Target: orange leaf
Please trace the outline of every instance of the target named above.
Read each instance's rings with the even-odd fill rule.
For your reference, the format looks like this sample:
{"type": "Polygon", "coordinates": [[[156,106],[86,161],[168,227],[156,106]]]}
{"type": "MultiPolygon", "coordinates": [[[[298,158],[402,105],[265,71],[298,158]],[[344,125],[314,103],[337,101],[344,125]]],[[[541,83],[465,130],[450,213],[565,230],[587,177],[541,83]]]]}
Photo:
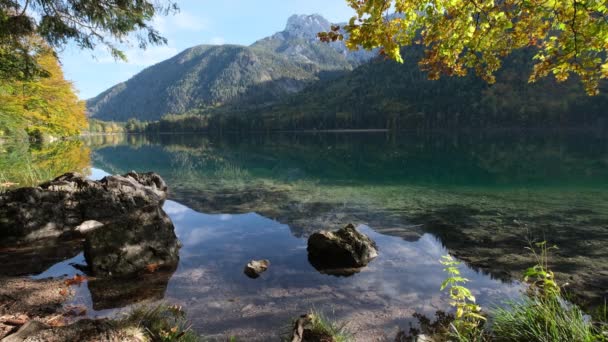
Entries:
{"type": "Polygon", "coordinates": [[[157,263],[151,263],[153,264],[149,264],[145,267],[148,272],[153,273],[161,266],[157,263]]]}
{"type": "Polygon", "coordinates": [[[65,284],[68,286],[77,285],[79,285],[88,279],[84,276],[80,275],[75,275],[73,278],[65,280],[65,284]]]}

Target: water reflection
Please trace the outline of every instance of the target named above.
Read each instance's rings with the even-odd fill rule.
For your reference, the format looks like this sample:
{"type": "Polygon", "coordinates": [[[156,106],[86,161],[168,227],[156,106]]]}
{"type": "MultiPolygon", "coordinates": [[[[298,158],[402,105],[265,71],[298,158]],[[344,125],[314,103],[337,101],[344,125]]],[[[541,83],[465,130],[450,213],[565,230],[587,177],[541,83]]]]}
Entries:
{"type": "Polygon", "coordinates": [[[32,186],[54,178],[68,172],[79,172],[87,175],[91,162],[90,156],[91,154],[90,148],[81,141],[77,140],[72,140],[68,141],[59,141],[48,144],[31,144],[22,141],[14,142],[7,142],[0,145],[0,191],[5,187],[17,187],[32,186]]]}
{"type": "Polygon", "coordinates": [[[415,242],[426,233],[433,233],[456,256],[470,265],[505,280],[520,278],[522,270],[535,263],[522,249],[532,240],[547,240],[561,248],[550,260],[560,282],[569,282],[579,302],[601,304],[607,299],[604,285],[608,282],[608,173],[608,141],[605,135],[595,132],[504,131],[499,133],[471,132],[464,134],[413,134],[401,131],[396,137],[383,134],[301,134],[293,133],[244,136],[233,135],[218,137],[189,135],[129,136],[137,142],[98,149],[93,153],[94,165],[114,172],[133,170],[157,170],[171,186],[171,198],[199,212],[211,214],[241,214],[254,212],[287,225],[294,236],[305,237],[317,230],[341,226],[349,222],[368,225],[378,232],[415,242]]]}
{"type": "MultiPolygon", "coordinates": [[[[170,280],[177,268],[177,264],[170,267],[166,267],[152,273],[143,273],[135,274],[130,277],[114,278],[101,278],[89,277],[82,283],[75,284],[71,289],[75,294],[68,305],[82,305],[88,308],[88,312],[94,316],[105,316],[134,304],[150,303],[164,299],[167,287],[170,280]]],[[[86,268],[86,262],[83,253],[79,253],[75,257],[63,260],[55,264],[42,272],[34,272],[31,278],[42,279],[61,276],[71,278],[75,275],[83,274],[82,268],[86,268]]]]}
{"type": "Polygon", "coordinates": [[[169,281],[177,268],[177,264],[172,267],[161,269],[152,273],[145,273],[134,275],[128,278],[123,277],[119,279],[111,278],[105,278],[93,279],[88,281],[88,288],[91,296],[92,308],[96,311],[111,309],[119,309],[127,307],[127,306],[144,302],[152,302],[164,299],[169,281]]]}
{"type": "MultiPolygon", "coordinates": [[[[183,245],[177,270],[140,275],[131,279],[113,280],[90,280],[87,284],[74,288],[76,295],[70,304],[87,305],[90,315],[108,315],[115,309],[138,303],[164,299],[181,304],[186,308],[195,328],[209,337],[222,339],[226,336],[246,337],[248,341],[277,339],[283,325],[288,323],[290,319],[312,308],[330,313],[338,319],[348,320],[360,340],[368,340],[373,337],[394,335],[398,326],[405,326],[414,312],[432,313],[436,310],[446,308],[447,304],[438,287],[445,276],[438,261],[447,251],[436,238],[428,234],[413,242],[377,233],[368,226],[357,227],[378,243],[380,255],[359,273],[346,278],[323,275],[307,262],[306,239],[293,236],[288,226],[254,213],[242,214],[202,214],[173,201],[166,201],[164,208],[174,223],[177,235],[183,245]],[[250,259],[270,259],[271,267],[254,281],[243,274],[242,268],[250,259]]],[[[472,280],[474,292],[482,305],[518,296],[521,286],[517,283],[504,283],[464,266],[463,274],[472,280]]],[[[35,278],[64,275],[73,276],[78,271],[68,265],[84,263],[84,258],[80,255],[54,266],[35,278]]]]}
{"type": "MultiPolygon", "coordinates": [[[[294,317],[313,307],[333,314],[337,317],[349,320],[361,334],[360,338],[394,334],[396,325],[404,323],[414,311],[430,313],[447,305],[437,288],[445,276],[437,260],[447,252],[433,235],[425,234],[417,242],[407,242],[400,238],[383,235],[364,225],[358,228],[377,242],[381,255],[359,273],[343,278],[321,274],[308,263],[305,239],[294,237],[286,225],[253,213],[233,215],[199,213],[175,202],[167,202],[165,209],[172,218],[178,235],[184,246],[180,253],[180,267],[170,282],[166,297],[184,304],[187,309],[196,328],[212,335],[254,336],[260,340],[276,338],[277,328],[287,323],[286,317],[294,317]],[[250,259],[264,259],[271,260],[271,267],[256,280],[249,279],[242,272],[242,268],[250,259]]],[[[486,304],[498,300],[499,296],[513,297],[518,295],[519,284],[507,284],[466,268],[463,274],[471,279],[481,304],[486,304]]]]}
{"type": "MultiPolygon", "coordinates": [[[[174,222],[182,247],[176,272],[152,281],[147,298],[127,297],[152,301],[163,296],[186,307],[196,329],[221,341],[230,334],[246,340],[276,339],[276,334],[289,319],[314,307],[351,323],[350,327],[361,340],[394,336],[397,326],[405,328],[414,311],[430,314],[448,306],[438,288],[444,276],[438,259],[448,252],[467,262],[464,272],[483,307],[517,295],[521,285],[514,281],[533,261],[524,254],[527,238],[545,238],[561,247],[551,261],[559,277],[572,278],[572,291],[588,302],[603,303],[608,275],[608,145],[605,137],[588,134],[561,135],[451,136],[403,136],[391,139],[375,134],[361,136],[345,134],[297,135],[211,138],[184,135],[152,137],[133,136],[93,145],[93,166],[112,173],[154,170],[170,185],[170,199],[163,207],[174,222]],[[314,230],[339,228],[352,221],[377,242],[381,255],[367,267],[349,277],[335,277],[319,273],[307,260],[306,237],[314,230]],[[241,270],[250,259],[270,259],[271,267],[256,280],[248,279],[241,270]]],[[[120,300],[120,285],[89,286],[78,289],[76,301],[100,310],[93,313],[108,314],[107,308],[130,304],[120,300]],[[104,287],[112,294],[103,299],[104,287]]],[[[134,285],[132,293],[147,293],[134,285]]],[[[94,168],[93,174],[104,174],[94,168]]]]}

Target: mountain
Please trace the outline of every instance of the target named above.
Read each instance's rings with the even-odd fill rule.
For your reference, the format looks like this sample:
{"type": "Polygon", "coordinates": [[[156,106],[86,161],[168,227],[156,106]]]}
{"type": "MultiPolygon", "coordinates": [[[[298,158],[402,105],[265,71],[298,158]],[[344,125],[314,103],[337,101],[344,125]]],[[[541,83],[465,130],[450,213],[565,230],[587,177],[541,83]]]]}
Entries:
{"type": "MultiPolygon", "coordinates": [[[[559,83],[551,77],[529,84],[528,79],[533,67],[532,62],[533,51],[517,51],[504,60],[503,67],[498,71],[495,84],[488,84],[471,72],[467,77],[444,77],[436,81],[429,80],[426,72],[421,71],[417,62],[423,55],[422,49],[410,47],[402,50],[405,60],[403,64],[378,58],[340,77],[312,85],[303,91],[257,113],[258,117],[263,116],[267,122],[272,122],[280,129],[315,129],[369,128],[412,129],[475,127],[566,127],[608,125],[605,110],[608,106],[608,82],[603,82],[601,95],[588,97],[579,80],[574,77],[566,82],[559,83]]],[[[254,114],[249,114],[248,118],[256,118],[254,114]]]]}
{"type": "MultiPolygon", "coordinates": [[[[371,59],[376,56],[376,52],[363,50],[353,51],[348,50],[344,43],[340,41],[327,44],[318,42],[317,35],[319,32],[330,31],[332,24],[324,18],[316,13],[312,15],[293,15],[288,20],[285,30],[268,37],[255,42],[252,47],[276,52],[286,56],[293,60],[317,64],[328,70],[338,69],[338,70],[350,67],[355,67],[371,59]]],[[[343,23],[339,23],[338,26],[343,26],[343,23]]]]}
{"type": "Polygon", "coordinates": [[[420,70],[417,62],[423,54],[422,48],[410,47],[402,50],[405,61],[403,65],[380,57],[355,69],[351,72],[335,78],[315,83],[298,93],[287,97],[271,105],[243,108],[230,105],[212,110],[198,124],[194,115],[183,118],[173,118],[149,125],[149,131],[193,130],[288,130],[311,129],[420,129],[497,128],[539,128],[608,127],[608,119],[605,114],[608,106],[608,84],[603,82],[601,94],[597,96],[588,96],[577,78],[560,84],[552,78],[546,78],[534,83],[528,83],[528,77],[531,71],[533,51],[518,51],[507,58],[497,75],[495,84],[488,84],[472,73],[465,77],[444,77],[436,81],[429,80],[426,72],[420,70]]]}
{"type": "Polygon", "coordinates": [[[350,54],[342,43],[326,44],[317,41],[316,33],[330,28],[331,24],[320,15],[295,15],[289,18],[285,30],[258,41],[248,47],[232,45],[192,47],[167,60],[147,68],[127,81],[113,87],[86,102],[88,115],[96,119],[125,121],[130,118],[145,120],[157,120],[167,114],[174,114],[226,105],[250,106],[271,103],[287,95],[295,93],[318,80],[331,78],[353,68],[372,56],[364,53],[350,54]]]}

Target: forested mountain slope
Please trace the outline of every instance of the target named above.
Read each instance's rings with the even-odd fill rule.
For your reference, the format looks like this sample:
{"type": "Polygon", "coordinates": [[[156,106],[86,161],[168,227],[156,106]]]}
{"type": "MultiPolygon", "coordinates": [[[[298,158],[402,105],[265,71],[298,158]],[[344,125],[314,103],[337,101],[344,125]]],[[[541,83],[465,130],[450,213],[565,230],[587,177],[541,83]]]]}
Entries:
{"type": "Polygon", "coordinates": [[[260,129],[306,129],[387,128],[391,129],[481,127],[563,127],[603,125],[607,124],[608,88],[605,84],[599,96],[588,96],[577,80],[558,84],[551,76],[536,83],[528,83],[528,76],[532,67],[528,52],[519,52],[508,58],[497,75],[497,82],[491,85],[472,74],[465,77],[445,77],[437,81],[428,80],[428,75],[416,64],[423,52],[414,48],[404,49],[405,63],[401,64],[379,58],[335,79],[317,83],[277,104],[243,111],[228,107],[214,111],[209,124],[260,129]]]}
{"type": "Polygon", "coordinates": [[[421,71],[417,63],[424,52],[418,47],[403,48],[405,63],[401,64],[378,57],[376,52],[364,51],[348,52],[343,42],[327,44],[318,41],[316,33],[330,29],[331,24],[319,15],[295,15],[289,18],[285,30],[256,42],[249,47],[229,45],[193,47],[168,60],[146,69],[128,81],[112,88],[88,102],[89,115],[98,119],[124,121],[132,118],[144,121],[155,121],[166,115],[188,113],[187,117],[169,116],[161,124],[151,124],[151,130],[234,130],[386,128],[390,129],[482,127],[561,127],[605,125],[608,120],[603,113],[608,106],[607,88],[604,84],[600,96],[588,97],[576,79],[560,84],[550,77],[533,84],[527,82],[532,68],[530,51],[520,51],[507,58],[492,86],[472,73],[465,77],[445,77],[437,81],[430,81],[426,72],[421,71]]]}
{"type": "Polygon", "coordinates": [[[197,46],[186,50],[174,57],[144,70],[129,80],[113,87],[87,102],[89,116],[99,119],[125,121],[130,118],[145,120],[156,120],[167,114],[182,113],[196,109],[204,109],[228,104],[255,105],[274,102],[285,95],[297,92],[314,82],[349,70],[372,56],[368,53],[359,53],[351,58],[343,43],[323,44],[316,39],[316,32],[329,29],[331,24],[320,15],[293,16],[289,19],[285,30],[255,43],[250,47],[230,45],[216,46],[197,46]]]}

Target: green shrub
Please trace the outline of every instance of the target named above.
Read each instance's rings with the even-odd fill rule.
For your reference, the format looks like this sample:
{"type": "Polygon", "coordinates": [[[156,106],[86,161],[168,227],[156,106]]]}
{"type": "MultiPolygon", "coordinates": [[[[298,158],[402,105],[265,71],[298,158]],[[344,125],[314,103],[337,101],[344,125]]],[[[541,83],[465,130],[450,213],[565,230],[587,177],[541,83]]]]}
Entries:
{"type": "Polygon", "coordinates": [[[450,255],[442,257],[441,264],[445,266],[444,270],[448,275],[440,287],[442,291],[447,289],[451,300],[450,305],[456,309],[454,320],[450,325],[451,328],[449,334],[454,340],[464,342],[485,341],[485,333],[483,326],[486,319],[481,313],[481,307],[476,304],[476,299],[471,292],[465,285],[470,280],[461,276],[459,268],[460,262],[455,261],[450,255]]]}

